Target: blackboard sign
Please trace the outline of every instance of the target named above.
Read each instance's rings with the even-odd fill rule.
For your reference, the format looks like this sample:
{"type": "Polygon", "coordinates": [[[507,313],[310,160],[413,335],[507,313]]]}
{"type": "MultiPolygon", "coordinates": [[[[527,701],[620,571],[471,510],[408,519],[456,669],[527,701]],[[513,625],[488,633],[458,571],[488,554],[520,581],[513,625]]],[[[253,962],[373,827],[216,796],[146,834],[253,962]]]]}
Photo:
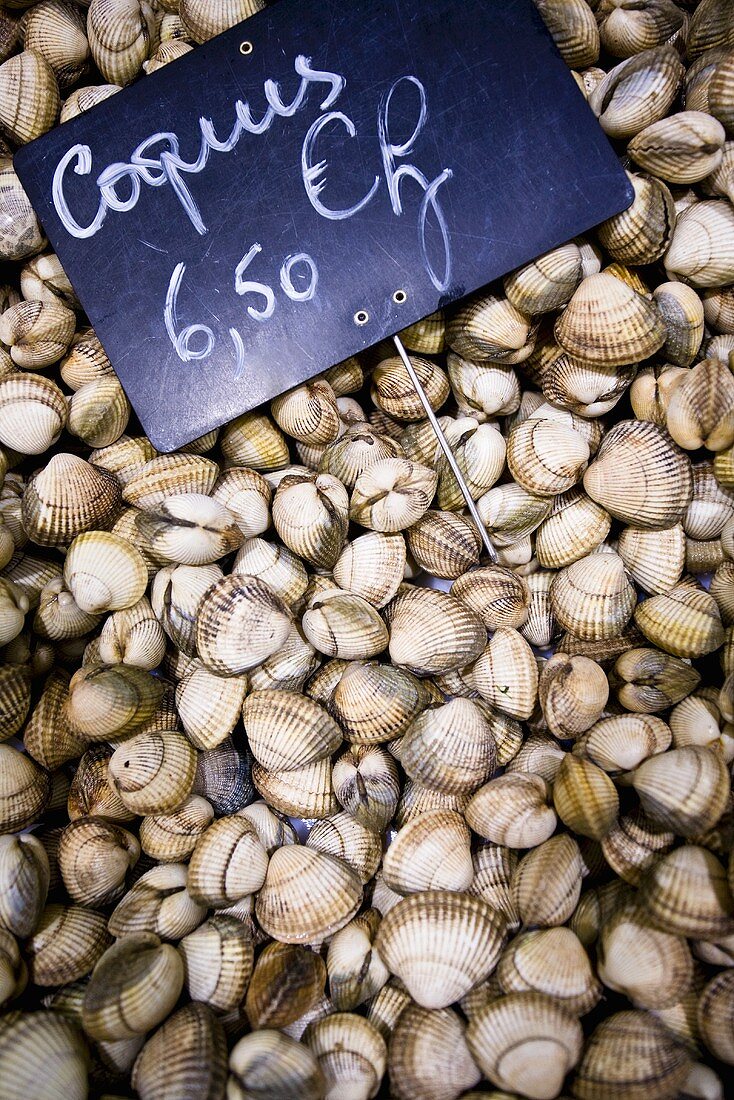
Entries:
{"type": "Polygon", "coordinates": [[[172,450],[628,207],[633,196],[625,175],[530,0],[283,0],[17,152],[15,167],[149,437],[160,450],[172,450]]]}

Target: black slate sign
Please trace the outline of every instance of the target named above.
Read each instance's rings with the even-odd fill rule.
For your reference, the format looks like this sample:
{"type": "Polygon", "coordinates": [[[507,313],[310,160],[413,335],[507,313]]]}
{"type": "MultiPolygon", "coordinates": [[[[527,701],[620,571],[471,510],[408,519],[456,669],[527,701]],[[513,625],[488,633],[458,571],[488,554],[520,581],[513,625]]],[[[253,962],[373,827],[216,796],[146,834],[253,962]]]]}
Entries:
{"type": "Polygon", "coordinates": [[[15,167],[149,437],[160,450],[172,450],[628,207],[633,196],[625,175],[530,0],[283,0],[17,152],[15,167]]]}

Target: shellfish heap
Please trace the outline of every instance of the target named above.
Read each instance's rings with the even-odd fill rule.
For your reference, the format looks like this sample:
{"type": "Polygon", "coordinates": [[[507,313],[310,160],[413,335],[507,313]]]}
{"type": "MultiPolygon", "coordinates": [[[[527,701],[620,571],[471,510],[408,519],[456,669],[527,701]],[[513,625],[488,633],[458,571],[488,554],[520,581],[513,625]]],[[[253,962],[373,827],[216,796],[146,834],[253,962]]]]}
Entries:
{"type": "Polygon", "coordinates": [[[734,816],[730,778],[734,736],[734,10],[731,0],[538,0],[538,5],[588,102],[629,167],[635,202],[592,234],[558,248],[451,311],[412,326],[403,337],[498,551],[499,564],[480,565],[481,542],[399,358],[381,345],[170,455],[157,454],[134,421],[126,398],[13,172],[11,151],[252,13],[261,0],[6,0],[0,11],[0,249],[7,284],[0,287],[0,1084],[3,1100],[83,1100],[89,1092],[151,1100],[367,1100],[452,1100],[460,1096],[645,1100],[723,1097],[722,1077],[734,1060],[734,816]],[[447,591],[421,585],[424,573],[445,579],[447,591]]]}

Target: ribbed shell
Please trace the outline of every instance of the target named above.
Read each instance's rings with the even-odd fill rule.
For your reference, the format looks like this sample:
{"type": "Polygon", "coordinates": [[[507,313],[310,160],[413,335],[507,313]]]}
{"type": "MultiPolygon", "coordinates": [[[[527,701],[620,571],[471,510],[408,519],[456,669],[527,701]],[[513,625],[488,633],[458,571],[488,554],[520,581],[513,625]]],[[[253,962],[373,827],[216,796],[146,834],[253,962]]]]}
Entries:
{"type": "Polygon", "coordinates": [[[598,61],[600,46],[599,29],[586,4],[581,0],[538,0],[538,9],[546,24],[566,64],[572,68],[584,68],[598,61]]]}
{"type": "Polygon", "coordinates": [[[138,933],[118,941],[106,951],[97,964],[85,992],[82,1014],[83,1029],[96,1040],[114,1040],[132,1038],[149,1030],[166,1018],[177,1001],[183,986],[184,970],[180,956],[173,946],[161,943],[157,936],[150,933],[138,933]]]}
{"type": "Polygon", "coordinates": [[[96,613],[130,607],[142,597],[147,586],[148,576],[145,563],[139,551],[126,539],[106,531],[91,530],[76,536],[71,544],[64,563],[64,577],[66,584],[81,609],[90,613],[96,613]]]}
{"type": "Polygon", "coordinates": [[[664,258],[665,267],[670,275],[684,280],[694,287],[717,287],[731,283],[734,278],[734,211],[729,203],[723,200],[715,199],[698,202],[686,208],[679,216],[670,246],[664,258]]]}
{"type": "Polygon", "coordinates": [[[714,597],[707,591],[694,585],[688,580],[684,580],[669,591],[655,596],[639,604],[635,610],[634,618],[637,626],[653,644],[675,656],[684,657],[699,657],[718,649],[723,643],[724,633],[719,610],[714,597]]]}
{"type": "Polygon", "coordinates": [[[75,673],[69,684],[69,693],[65,705],[65,717],[73,733],[88,741],[105,741],[133,731],[137,727],[153,718],[163,695],[163,683],[145,670],[118,664],[109,666],[101,665],[85,665],[75,673]]]}
{"type": "Polygon", "coordinates": [[[172,1100],[186,1094],[196,1096],[198,1100],[219,1100],[223,1096],[227,1072],[227,1045],[223,1026],[212,1010],[205,1005],[191,1002],[168,1018],[154,1035],[147,1040],[136,1060],[132,1073],[132,1084],[142,1100],[172,1100]]]}
{"type": "Polygon", "coordinates": [[[673,831],[680,836],[693,837],[713,828],[721,817],[728,803],[730,791],[729,771],[717,752],[697,745],[689,745],[650,757],[636,768],[630,780],[638,795],[646,814],[656,825],[673,831]]]}
{"type": "Polygon", "coordinates": [[[636,1008],[657,1009],[669,1007],[679,1002],[688,990],[693,979],[693,958],[684,937],[672,935],[651,927],[643,910],[628,905],[617,911],[602,925],[597,948],[599,963],[599,975],[606,986],[626,995],[636,1008]]]}
{"type": "Polygon", "coordinates": [[[402,666],[419,675],[434,675],[463,667],[481,654],[486,640],[486,629],[477,615],[449,594],[431,589],[408,588],[400,591],[387,609],[390,629],[390,655],[395,665],[402,666]]]}
{"type": "Polygon", "coordinates": [[[520,628],[527,619],[530,596],[526,580],[511,570],[503,567],[490,565],[466,572],[456,580],[451,589],[451,594],[479,614],[489,630],[503,627],[520,628]]]}
{"type": "Polygon", "coordinates": [[[601,506],[587,496],[581,489],[575,488],[557,497],[553,502],[553,509],[549,517],[541,523],[536,533],[536,553],[541,567],[557,569],[566,566],[590,553],[607,537],[611,526],[611,517],[601,506]]]}
{"type": "Polygon", "coordinates": [[[137,814],[165,813],[177,809],[192,792],[196,772],[197,756],[195,749],[184,735],[173,730],[137,734],[124,742],[114,753],[109,762],[109,781],[129,810],[137,814]]]}
{"type": "Polygon", "coordinates": [[[241,1004],[253,970],[254,950],[250,933],[244,921],[216,912],[211,918],[181,940],[178,949],[184,964],[186,989],[193,1002],[201,1002],[220,1012],[232,1011],[241,1004]]]}
{"type": "Polygon", "coordinates": [[[214,583],[202,596],[196,616],[196,642],[200,657],[213,671],[226,675],[237,675],[259,664],[281,646],[290,632],[291,616],[285,604],[265,583],[257,578],[229,575],[214,583]]]}
{"type": "Polygon", "coordinates": [[[631,576],[644,591],[652,595],[668,592],[674,588],[683,571],[685,560],[685,535],[682,525],[679,523],[665,530],[648,530],[632,526],[626,527],[620,532],[617,543],[618,552],[631,576]]]}
{"type": "Polygon", "coordinates": [[[378,609],[384,607],[395,595],[403,580],[406,558],[405,540],[400,533],[388,534],[376,531],[369,531],[346,544],[333,569],[334,580],[341,588],[362,597],[378,609]]]}
{"type": "Polygon", "coordinates": [[[601,842],[604,857],[609,865],[618,876],[630,885],[639,886],[644,874],[663,854],[671,849],[675,840],[674,834],[654,826],[644,814],[640,808],[622,817],[601,842]]]}
{"type": "Polygon", "coordinates": [[[264,5],[263,0],[182,0],[180,7],[180,15],[182,23],[195,42],[202,43],[232,27],[262,9],[264,5]]]}
{"type": "Polygon", "coordinates": [[[510,994],[492,1001],[471,1018],[467,1031],[467,1039],[470,1049],[483,1071],[496,1087],[540,1100],[550,1100],[559,1094],[566,1076],[580,1059],[583,1043],[583,1033],[579,1021],[552,999],[539,993],[527,992],[510,994]]]}
{"type": "Polygon", "coordinates": [[[425,812],[403,826],[398,830],[383,859],[383,876],[387,885],[397,893],[408,894],[428,890],[467,890],[473,878],[469,831],[460,814],[448,811],[437,810],[425,812]]]}
{"type": "Polygon", "coordinates": [[[342,1097],[367,1100],[376,1094],[385,1072],[387,1056],[387,1048],[384,1040],[374,1025],[361,1016],[345,1013],[334,1013],[310,1023],[303,1036],[303,1043],[309,1047],[317,1057],[326,1082],[326,1100],[338,1100],[342,1097]]]}
{"type": "Polygon", "coordinates": [[[533,329],[530,317],[515,307],[509,300],[487,293],[480,293],[462,304],[452,318],[447,329],[447,341],[454,352],[467,359],[478,362],[490,361],[511,364],[519,363],[529,356],[533,346],[533,329]]]}
{"type": "Polygon", "coordinates": [[[86,1100],[88,1093],[88,1076],[89,1054],[80,1029],[60,1013],[47,1011],[31,1012],[12,1011],[0,1018],[0,1075],[2,1079],[4,1100],[27,1100],[32,1096],[36,1100],[86,1100]]]}
{"type": "Polygon", "coordinates": [[[26,828],[39,820],[50,798],[51,783],[50,774],[37,765],[29,756],[22,753],[8,744],[0,743],[0,833],[15,832],[26,828]]]}
{"type": "Polygon", "coordinates": [[[590,454],[588,444],[578,432],[556,420],[529,418],[512,427],[507,444],[507,464],[514,478],[526,491],[537,496],[553,496],[570,490],[581,478],[589,460],[590,454]]]}
{"type": "Polygon", "coordinates": [[[247,989],[245,1008],[251,1027],[255,1029],[272,1028],[283,1028],[294,1022],[310,1010],[324,993],[326,978],[326,965],[317,953],[302,946],[274,942],[267,945],[259,956],[247,989]]]}
{"type": "Polygon", "coordinates": [[[364,659],[376,656],[386,648],[388,641],[388,631],[377,610],[359,595],[335,589],[323,592],[312,599],[307,610],[303,615],[301,625],[307,640],[319,651],[327,656],[348,659],[364,659]]]}
{"type": "Polygon", "coordinates": [[[354,868],[357,872],[363,884],[368,883],[378,869],[382,856],[382,838],[362,824],[347,812],[340,812],[314,823],[307,838],[306,846],[339,858],[354,868]]]}
{"type": "Polygon", "coordinates": [[[449,1008],[430,1011],[410,1002],[399,1016],[389,1041],[388,1060],[391,1088],[397,1100],[451,1100],[479,1082],[481,1075],[467,1047],[465,1036],[465,1025],[457,1013],[449,1008]]]}
{"type": "Polygon", "coordinates": [[[410,895],[389,911],[382,921],[375,943],[376,948],[390,971],[401,979],[415,1001],[424,1008],[446,1008],[492,972],[500,953],[506,926],[504,918],[480,898],[461,893],[429,891],[410,895]]]}
{"type": "Polygon", "coordinates": [[[669,190],[663,182],[655,178],[628,173],[635,195],[632,205],[626,210],[602,223],[597,232],[601,243],[615,260],[622,263],[637,264],[653,263],[663,255],[671,241],[676,219],[674,200],[669,190]]]}
{"type": "Polygon", "coordinates": [[[728,889],[725,869],[712,853],[705,848],[688,844],[664,855],[651,868],[641,882],[640,897],[654,925],[668,932],[706,941],[717,941],[734,934],[734,900],[728,889]]]}
{"type": "Polygon", "coordinates": [[[27,49],[5,61],[0,67],[0,127],[15,144],[22,145],[35,139],[51,129],[57,120],[60,106],[59,90],[54,72],[46,59],[32,49],[27,49]]]}
{"type": "Polygon", "coordinates": [[[57,857],[59,870],[69,896],[80,905],[92,906],[108,904],[117,900],[124,892],[126,875],[139,859],[140,845],[133,834],[99,817],[86,817],[70,822],[63,830],[60,836],[57,857]]]}
{"type": "Polygon", "coordinates": [[[594,840],[601,840],[610,830],[616,821],[619,809],[619,799],[614,783],[603,770],[587,760],[579,759],[570,753],[565,755],[553,784],[553,803],[558,816],[574,834],[588,837],[594,840]]]}
{"type": "Polygon", "coordinates": [[[321,942],[347,923],[356,914],[362,899],[362,887],[357,873],[343,861],[313,849],[299,846],[287,846],[276,851],[271,858],[264,884],[257,898],[256,914],[262,929],[274,938],[287,943],[314,943],[321,942]]]}
{"type": "Polygon", "coordinates": [[[400,761],[407,774],[425,787],[448,794],[470,794],[490,778],[496,767],[496,747],[491,726],[479,708],[469,699],[455,698],[445,703],[422,711],[409,726],[400,743],[400,761]]]}
{"type": "Polygon", "coordinates": [[[584,280],[555,325],[556,341],[570,354],[580,359],[609,366],[622,365],[647,359],[665,343],[666,328],[655,306],[618,279],[608,274],[600,273],[584,280]]]}
{"type": "Polygon", "coordinates": [[[134,933],[148,931],[153,932],[163,939],[177,941],[197,927],[205,919],[207,912],[205,907],[193,899],[187,888],[187,867],[183,864],[168,863],[152,868],[137,879],[128,892],[118,904],[108,920],[109,931],[118,938],[134,933]]]}
{"type": "Polygon", "coordinates": [[[588,1039],[573,1082],[573,1094],[580,1100],[610,1100],[617,1097],[626,1100],[650,1100],[678,1095],[688,1074],[692,1058],[684,1045],[651,1014],[643,1011],[623,1011],[608,1017],[599,1024],[588,1039]]]}
{"type": "Polygon", "coordinates": [[[699,363],[685,374],[674,389],[667,411],[667,428],[675,442],[686,450],[696,450],[703,447],[715,452],[726,450],[734,441],[734,379],[727,365],[717,358],[709,358],[699,363]]]}
{"type": "Polygon", "coordinates": [[[552,807],[548,805],[549,787],[545,780],[538,774],[508,773],[494,779],[476,791],[465,810],[466,821],[474,832],[493,843],[516,849],[532,848],[548,839],[555,831],[557,823],[556,815],[552,807]]]}
{"type": "Polygon", "coordinates": [[[144,0],[93,0],[88,16],[87,31],[93,59],[107,82],[122,86],[131,83],[141,71],[143,61],[149,56],[154,35],[154,21],[151,6],[144,0]]]}
{"type": "Polygon", "coordinates": [[[667,328],[667,339],[662,352],[667,362],[682,367],[691,366],[701,346],[704,334],[704,307],[700,297],[693,289],[680,282],[667,282],[659,285],[652,294],[667,328]]]}
{"type": "Polygon", "coordinates": [[[505,293],[514,306],[521,311],[530,315],[552,311],[565,304],[571,296],[582,278],[581,254],[577,245],[572,241],[548,252],[504,278],[505,293]]]}
{"type": "Polygon", "coordinates": [[[176,705],[181,721],[190,741],[197,749],[210,749],[223,742],[232,732],[239,719],[242,705],[247,688],[247,682],[245,676],[219,676],[194,659],[176,687],[176,705]]]}
{"type": "Polygon", "coordinates": [[[650,756],[667,751],[671,743],[671,732],[666,723],[653,715],[625,713],[606,717],[597,722],[578,743],[583,755],[608,772],[614,774],[635,768],[650,756]]]}
{"type": "Polygon", "coordinates": [[[389,664],[355,662],[349,662],[334,690],[329,708],[349,741],[362,744],[385,742],[402,735],[413,720],[427,705],[429,696],[424,684],[405,670],[396,668],[389,664]]]}
{"type": "Polygon", "coordinates": [[[50,874],[49,861],[41,841],[31,834],[21,834],[17,836],[0,835],[0,926],[21,940],[33,934],[45,904],[49,886],[50,874]]]}
{"type": "Polygon", "coordinates": [[[570,657],[562,653],[556,653],[542,668],[539,683],[539,700],[547,724],[551,732],[561,739],[574,738],[589,729],[600,717],[609,695],[609,685],[603,670],[596,663],[581,655],[570,657]]]}
{"type": "Polygon", "coordinates": [[[90,973],[97,961],[112,942],[112,936],[107,929],[107,920],[104,914],[78,906],[65,906],[53,904],[46,907],[32,935],[26,944],[24,950],[29,968],[30,979],[36,986],[58,986],[72,982],[90,973]]]}
{"type": "Polygon", "coordinates": [[[534,655],[529,645],[518,631],[503,627],[496,630],[494,634],[474,665],[471,674],[471,682],[483,699],[502,712],[515,718],[526,719],[530,717],[536,702],[538,685],[538,670],[534,655]]]}
{"type": "Polygon", "coordinates": [[[325,1087],[324,1078],[316,1058],[307,1046],[276,1030],[264,1029],[252,1033],[239,1040],[231,1051],[229,1063],[230,1073],[227,1084],[228,1100],[250,1100],[254,1096],[270,1096],[297,1097],[301,1100],[323,1100],[325,1087]]]}
{"type": "Polygon", "coordinates": [[[307,765],[282,771],[269,771],[255,761],[252,770],[253,781],[256,789],[272,808],[280,813],[306,819],[320,819],[335,813],[338,809],[332,779],[332,766],[330,758],[326,757],[307,765]]]}
{"type": "Polygon", "coordinates": [[[568,927],[558,927],[524,933],[516,937],[503,952],[497,968],[497,978],[503,993],[522,992],[537,992],[549,997],[573,1014],[583,1015],[592,1009],[602,995],[602,986],[596,979],[587,954],[578,938],[568,927]]]}
{"type": "Polygon", "coordinates": [[[560,834],[551,838],[530,851],[520,862],[512,877],[512,898],[523,925],[527,928],[535,926],[550,927],[564,924],[574,911],[580,895],[582,876],[582,859],[579,847],[575,840],[567,834],[560,834]]]}
{"type": "Polygon", "coordinates": [[[607,433],[595,460],[589,467],[584,477],[584,488],[589,495],[616,518],[638,527],[655,529],[671,527],[680,520],[691,499],[693,484],[690,461],[658,426],[646,421],[622,421],[607,433]]]}
{"type": "Polygon", "coordinates": [[[140,823],[139,834],[141,846],[144,852],[160,862],[174,862],[187,859],[193,851],[197,841],[213,820],[213,810],[209,803],[201,796],[192,794],[175,810],[165,814],[147,815],[140,823]]]}
{"type": "Polygon", "coordinates": [[[195,900],[206,907],[221,908],[227,906],[260,889],[264,881],[268,864],[268,856],[251,821],[244,816],[228,816],[217,819],[198,840],[189,864],[188,891],[195,900]]]}
{"type": "Polygon", "coordinates": [[[610,138],[630,138],[654,121],[665,116],[672,105],[685,76],[685,70],[677,50],[669,43],[642,52],[623,61],[608,72],[590,93],[588,100],[590,106],[599,119],[601,125],[610,138]]]}
{"type": "Polygon", "coordinates": [[[52,380],[36,374],[15,372],[0,380],[0,442],[24,455],[38,455],[49,449],[58,439],[68,420],[68,406],[62,391],[52,380]]]}
{"type": "MultiPolygon", "coordinates": [[[[376,406],[390,416],[401,422],[421,421],[425,416],[424,407],[399,356],[391,356],[378,363],[372,375],[371,397],[376,406]]],[[[433,361],[414,355],[409,359],[434,411],[438,410],[445,402],[450,392],[449,380],[444,371],[433,361]]]]}
{"type": "Polygon", "coordinates": [[[297,692],[275,691],[254,691],[245,699],[242,714],[249,745],[256,759],[262,766],[271,770],[282,770],[303,766],[330,755],[338,748],[342,740],[342,732],[323,707],[297,692]]]}

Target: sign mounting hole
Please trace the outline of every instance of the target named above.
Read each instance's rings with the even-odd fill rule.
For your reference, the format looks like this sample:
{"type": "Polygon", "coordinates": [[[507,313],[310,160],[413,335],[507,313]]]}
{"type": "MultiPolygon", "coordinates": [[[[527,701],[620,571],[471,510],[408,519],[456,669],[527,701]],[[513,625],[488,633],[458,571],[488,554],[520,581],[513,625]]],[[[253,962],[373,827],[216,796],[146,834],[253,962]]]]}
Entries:
{"type": "Polygon", "coordinates": [[[399,289],[394,292],[393,296],[393,301],[397,304],[403,304],[407,299],[407,293],[403,289],[399,289]]]}
{"type": "Polygon", "coordinates": [[[239,47],[239,51],[241,54],[246,56],[251,54],[254,48],[251,41],[246,40],[241,43],[239,47]]]}
{"type": "Polygon", "coordinates": [[[369,315],[367,311],[362,309],[357,311],[354,316],[354,323],[359,326],[365,325],[369,320],[369,315]]]}

